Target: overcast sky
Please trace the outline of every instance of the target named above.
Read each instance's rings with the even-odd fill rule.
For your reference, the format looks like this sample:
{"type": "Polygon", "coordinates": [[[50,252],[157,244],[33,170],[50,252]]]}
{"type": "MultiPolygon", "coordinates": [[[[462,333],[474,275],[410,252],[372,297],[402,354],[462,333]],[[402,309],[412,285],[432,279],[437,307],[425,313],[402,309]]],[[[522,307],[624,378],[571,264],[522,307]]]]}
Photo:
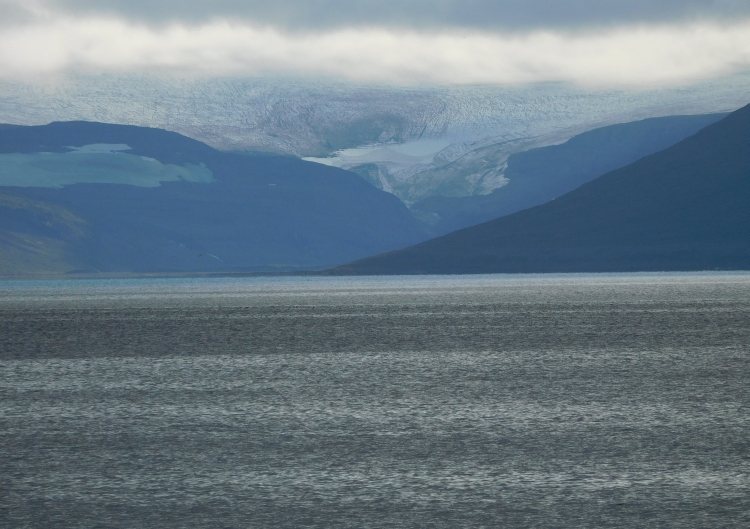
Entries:
{"type": "Polygon", "coordinates": [[[675,86],[750,69],[750,0],[739,0],[215,0],[210,2],[193,0],[0,0],[0,78],[16,78],[41,81],[71,73],[111,72],[201,76],[274,75],[345,79],[363,82],[406,84],[518,83],[562,81],[594,86],[675,86]]]}

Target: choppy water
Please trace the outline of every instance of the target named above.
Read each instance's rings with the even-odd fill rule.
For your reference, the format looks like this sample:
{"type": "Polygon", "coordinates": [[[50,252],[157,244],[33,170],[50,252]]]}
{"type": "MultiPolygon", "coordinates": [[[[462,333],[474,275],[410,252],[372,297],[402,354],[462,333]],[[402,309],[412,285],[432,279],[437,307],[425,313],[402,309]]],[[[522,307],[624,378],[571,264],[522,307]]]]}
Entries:
{"type": "Polygon", "coordinates": [[[143,280],[0,283],[0,527],[676,527],[750,527],[750,274],[666,274],[596,276],[143,280]]]}

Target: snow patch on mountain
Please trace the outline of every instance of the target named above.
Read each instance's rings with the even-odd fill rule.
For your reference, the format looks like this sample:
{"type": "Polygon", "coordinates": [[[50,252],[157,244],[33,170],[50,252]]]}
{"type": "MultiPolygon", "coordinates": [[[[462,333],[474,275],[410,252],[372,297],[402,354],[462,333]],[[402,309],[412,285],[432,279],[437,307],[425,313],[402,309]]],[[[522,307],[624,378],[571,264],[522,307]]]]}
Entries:
{"type": "Polygon", "coordinates": [[[42,124],[52,121],[85,120],[155,127],[175,131],[225,150],[269,152],[292,155],[355,171],[381,189],[392,192],[408,203],[433,194],[456,196],[488,193],[504,184],[503,167],[510,153],[560,142],[595,127],[658,116],[729,111],[747,104],[750,75],[742,74],[685,87],[634,91],[620,90],[588,90],[564,84],[545,84],[515,87],[485,86],[439,87],[378,87],[350,84],[264,79],[174,79],[155,76],[102,75],[73,77],[57,84],[35,85],[12,82],[0,82],[0,121],[17,124],[42,124]]]}

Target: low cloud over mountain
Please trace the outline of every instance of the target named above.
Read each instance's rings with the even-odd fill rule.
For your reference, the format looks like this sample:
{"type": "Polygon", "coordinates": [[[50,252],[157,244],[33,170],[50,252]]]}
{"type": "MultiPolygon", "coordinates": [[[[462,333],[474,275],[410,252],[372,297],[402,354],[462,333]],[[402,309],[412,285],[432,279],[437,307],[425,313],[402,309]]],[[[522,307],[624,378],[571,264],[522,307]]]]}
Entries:
{"type": "Polygon", "coordinates": [[[672,86],[745,70],[750,66],[750,9],[746,2],[628,2],[573,1],[497,2],[364,2],[154,2],[20,1],[4,0],[8,10],[0,40],[0,71],[5,79],[40,79],[72,73],[111,72],[155,72],[185,76],[246,75],[283,75],[383,83],[498,84],[563,81],[590,86],[672,86]]]}

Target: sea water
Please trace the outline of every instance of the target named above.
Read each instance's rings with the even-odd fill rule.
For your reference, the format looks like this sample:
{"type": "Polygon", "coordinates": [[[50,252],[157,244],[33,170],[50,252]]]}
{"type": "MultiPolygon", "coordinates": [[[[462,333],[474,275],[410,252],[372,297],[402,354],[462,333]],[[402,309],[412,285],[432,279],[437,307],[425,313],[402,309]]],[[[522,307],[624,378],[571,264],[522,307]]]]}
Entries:
{"type": "Polygon", "coordinates": [[[356,278],[266,278],[0,281],[0,527],[262,528],[267,527],[750,527],[750,274],[720,273],[356,278]]]}

